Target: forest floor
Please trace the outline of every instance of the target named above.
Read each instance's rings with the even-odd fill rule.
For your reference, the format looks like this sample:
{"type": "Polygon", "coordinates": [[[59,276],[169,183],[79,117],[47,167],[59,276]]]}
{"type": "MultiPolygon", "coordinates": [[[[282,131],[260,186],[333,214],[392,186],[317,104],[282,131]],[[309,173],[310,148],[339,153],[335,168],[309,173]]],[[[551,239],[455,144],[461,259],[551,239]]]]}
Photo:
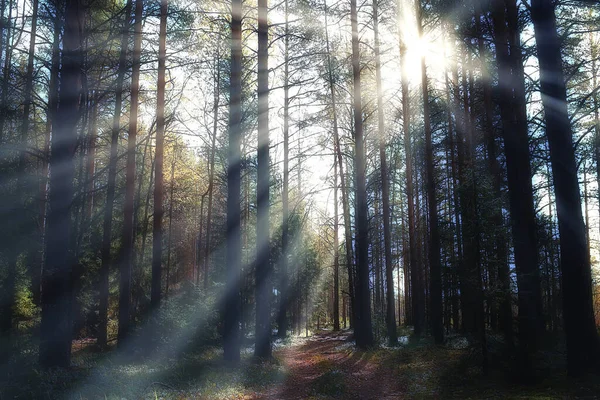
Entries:
{"type": "Polygon", "coordinates": [[[66,370],[40,371],[31,363],[24,362],[0,365],[0,399],[205,399],[282,400],[305,399],[511,399],[529,399],[600,398],[600,376],[590,376],[574,381],[566,378],[563,367],[551,362],[552,368],[539,372],[535,383],[521,384],[511,368],[503,364],[502,355],[491,352],[490,364],[495,366],[487,375],[483,374],[478,361],[477,352],[467,346],[466,340],[459,336],[450,336],[444,346],[435,346],[426,339],[416,341],[402,335],[399,347],[382,346],[368,351],[360,351],[355,348],[348,331],[336,333],[325,331],[306,338],[294,336],[285,342],[275,341],[272,361],[261,363],[252,360],[252,347],[244,348],[241,365],[234,367],[223,362],[221,350],[217,347],[189,348],[175,352],[167,351],[152,360],[148,358],[118,359],[114,352],[99,354],[91,350],[92,346],[84,342],[74,346],[73,368],[66,370]]]}

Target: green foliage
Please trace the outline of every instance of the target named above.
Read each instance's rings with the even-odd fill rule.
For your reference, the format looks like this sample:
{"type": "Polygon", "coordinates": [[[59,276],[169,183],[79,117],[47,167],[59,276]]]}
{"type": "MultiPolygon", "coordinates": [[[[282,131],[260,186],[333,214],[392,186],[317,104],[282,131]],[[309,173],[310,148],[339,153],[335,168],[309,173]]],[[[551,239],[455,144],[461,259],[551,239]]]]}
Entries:
{"type": "Polygon", "coordinates": [[[313,389],[316,394],[330,396],[339,397],[343,395],[346,390],[346,386],[344,380],[344,375],[338,370],[329,370],[315,379],[312,383],[313,389]]]}

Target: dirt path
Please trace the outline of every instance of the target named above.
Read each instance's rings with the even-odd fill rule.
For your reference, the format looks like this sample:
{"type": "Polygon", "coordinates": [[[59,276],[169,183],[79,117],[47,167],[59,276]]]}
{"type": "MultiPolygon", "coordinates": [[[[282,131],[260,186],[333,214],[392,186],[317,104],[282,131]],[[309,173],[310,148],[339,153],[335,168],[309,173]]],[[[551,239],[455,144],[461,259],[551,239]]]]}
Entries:
{"type": "Polygon", "coordinates": [[[398,383],[398,379],[393,377],[393,371],[375,360],[373,352],[364,352],[356,350],[351,342],[349,342],[347,333],[329,333],[317,335],[308,339],[305,344],[285,348],[275,352],[275,356],[284,364],[288,372],[286,380],[259,396],[260,399],[284,400],[318,398],[369,399],[399,399],[404,398],[402,389],[398,383]]]}

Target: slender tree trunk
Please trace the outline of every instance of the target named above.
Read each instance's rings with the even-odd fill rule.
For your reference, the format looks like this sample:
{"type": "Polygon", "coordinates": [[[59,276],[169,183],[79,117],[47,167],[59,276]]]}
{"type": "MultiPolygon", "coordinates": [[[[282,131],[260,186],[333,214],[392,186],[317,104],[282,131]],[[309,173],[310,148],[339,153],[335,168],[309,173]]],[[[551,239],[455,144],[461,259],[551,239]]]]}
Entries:
{"type": "MultiPolygon", "coordinates": [[[[430,113],[428,81],[425,56],[421,56],[421,67],[423,103],[424,130],[425,132],[425,153],[427,184],[427,196],[429,212],[429,247],[430,283],[430,317],[433,336],[436,343],[441,344],[444,340],[442,304],[442,286],[440,248],[441,248],[438,221],[438,207],[436,191],[436,185],[430,113]]],[[[423,38],[423,16],[421,4],[419,0],[418,13],[419,34],[423,38]]]]}
{"type": "Polygon", "coordinates": [[[163,236],[164,196],[164,175],[163,171],[164,155],[165,113],[165,89],[167,16],[168,10],[168,0],[161,0],[160,11],[160,22],[159,43],[158,66],[157,97],[157,110],[155,161],[154,209],[153,218],[153,247],[151,293],[151,302],[152,308],[159,308],[161,299],[161,290],[162,260],[163,248],[162,244],[163,236]]]}
{"type": "Polygon", "coordinates": [[[556,197],[560,239],[564,327],[566,335],[568,371],[570,375],[579,375],[597,365],[600,352],[600,342],[595,325],[590,261],[586,251],[585,227],[582,214],[580,191],[577,175],[577,169],[572,136],[572,130],[567,107],[567,94],[555,14],[555,3],[549,0],[532,0],[531,10],[540,67],[540,74],[542,101],[545,112],[546,132],[550,149],[550,160],[552,165],[553,179],[556,197]]]}
{"type": "Polygon", "coordinates": [[[386,135],[384,119],[380,52],[379,37],[378,10],[378,0],[373,0],[373,23],[375,47],[377,91],[378,125],[380,166],[382,199],[384,239],[385,271],[387,289],[386,304],[386,320],[388,340],[390,344],[397,344],[397,339],[394,293],[393,270],[391,246],[391,224],[389,194],[389,176],[385,148],[385,139],[386,135]]]}
{"type": "Polygon", "coordinates": [[[278,335],[281,338],[286,338],[288,326],[287,311],[289,298],[287,294],[289,285],[288,280],[289,232],[289,107],[290,103],[289,94],[289,23],[288,0],[285,0],[284,51],[284,80],[283,139],[283,166],[282,199],[282,252],[280,265],[279,292],[278,335]]]}
{"type": "Polygon", "coordinates": [[[136,0],[135,5],[133,62],[132,67],[130,106],[127,149],[124,218],[122,236],[122,258],[120,266],[119,319],[118,345],[122,345],[129,333],[131,309],[131,282],[134,260],[134,235],[135,231],[134,218],[135,209],[134,204],[136,163],[136,147],[138,123],[140,64],[142,37],[142,22],[143,0],[136,0]]]}
{"type": "Polygon", "coordinates": [[[258,5],[258,147],[257,172],[257,254],[255,288],[256,292],[256,332],[255,357],[266,358],[271,357],[271,329],[270,325],[271,271],[270,248],[269,217],[270,162],[269,155],[269,126],[268,122],[269,106],[268,98],[269,94],[268,81],[268,22],[267,18],[268,0],[259,0],[258,5]]]}
{"type": "Polygon", "coordinates": [[[584,162],[582,167],[583,171],[583,185],[584,189],[583,192],[584,214],[585,228],[586,238],[586,242],[588,257],[590,256],[590,233],[589,214],[588,199],[587,170],[587,166],[585,162],[584,162]]]}
{"type": "Polygon", "coordinates": [[[86,178],[87,184],[86,193],[86,209],[85,213],[87,221],[91,221],[93,215],[94,201],[94,191],[96,159],[96,144],[98,136],[98,97],[97,92],[94,92],[91,99],[92,105],[90,134],[87,141],[87,157],[86,178]]]}
{"type": "MultiPolygon", "coordinates": [[[[373,226],[370,237],[373,277],[373,285],[372,289],[373,295],[373,310],[377,318],[381,317],[383,308],[382,299],[382,269],[381,238],[381,225],[377,216],[381,215],[380,207],[381,203],[379,190],[375,189],[373,195],[373,212],[374,216],[373,220],[373,226]]],[[[375,328],[379,328],[377,325],[375,328]]]]}
{"type": "MultiPolygon", "coordinates": [[[[490,324],[493,330],[497,328],[498,314],[499,308],[503,312],[507,312],[505,299],[502,292],[498,297],[496,293],[496,278],[498,274],[498,270],[508,268],[506,261],[507,257],[507,250],[506,241],[503,234],[502,197],[501,189],[503,178],[502,170],[498,162],[496,153],[495,134],[493,123],[493,113],[492,90],[489,71],[485,68],[487,55],[481,24],[481,19],[483,15],[481,4],[477,3],[475,23],[479,54],[479,58],[482,62],[482,77],[484,112],[483,132],[488,162],[488,168],[493,180],[494,199],[492,199],[492,220],[493,224],[492,241],[494,254],[488,264],[489,287],[488,305],[490,312],[490,324]]],[[[511,337],[505,331],[505,339],[511,343],[511,337]]]]}
{"type": "Polygon", "coordinates": [[[170,190],[169,197],[169,211],[168,215],[169,221],[168,232],[167,255],[166,281],[165,298],[168,298],[169,293],[170,279],[171,256],[172,250],[171,248],[172,244],[172,224],[173,206],[175,179],[175,165],[177,154],[176,155],[177,144],[175,144],[173,150],[171,168],[170,190]]]}
{"type": "Polygon", "coordinates": [[[240,339],[239,334],[240,312],[240,295],[241,245],[240,217],[241,155],[240,148],[242,132],[241,121],[241,100],[242,44],[241,40],[242,22],[242,0],[232,0],[231,43],[230,99],[229,124],[228,168],[227,175],[227,236],[226,240],[227,252],[226,256],[227,276],[225,299],[224,332],[224,358],[228,361],[237,363],[240,359],[240,339]]]}
{"type": "Polygon", "coordinates": [[[53,20],[53,34],[52,55],[51,64],[49,72],[50,78],[48,90],[48,98],[44,139],[42,167],[40,173],[41,176],[39,188],[39,196],[38,200],[39,214],[38,224],[40,229],[39,256],[32,265],[32,270],[31,275],[33,291],[33,299],[35,304],[41,304],[41,283],[45,251],[45,241],[47,237],[47,212],[48,190],[49,163],[50,153],[50,142],[52,127],[52,122],[55,116],[58,103],[58,80],[60,60],[60,35],[63,26],[61,18],[57,16],[53,20]]]}
{"type": "MultiPolygon", "coordinates": [[[[33,79],[37,25],[38,4],[38,0],[32,0],[32,16],[29,47],[27,67],[26,71],[24,97],[23,110],[21,129],[21,141],[23,146],[26,144],[28,131],[29,131],[30,115],[33,102],[33,79]]],[[[25,155],[24,152],[21,152],[20,158],[20,163],[23,164],[25,155]]]]}
{"type": "Polygon", "coordinates": [[[211,227],[212,219],[212,210],[214,186],[215,164],[216,142],[218,131],[219,99],[220,95],[220,82],[221,78],[220,63],[220,46],[217,47],[217,56],[215,62],[216,73],[214,90],[213,126],[213,134],[211,140],[211,144],[209,166],[208,204],[206,227],[205,249],[203,263],[204,261],[204,290],[208,288],[209,277],[208,273],[209,269],[211,227]]]}
{"type": "Polygon", "coordinates": [[[368,218],[366,184],[366,173],[365,146],[363,132],[363,126],[360,59],[358,23],[358,16],[356,0],[351,0],[352,52],[353,94],[353,116],[355,132],[355,159],[354,157],[356,179],[355,200],[356,244],[357,275],[356,294],[357,318],[355,325],[356,342],[358,347],[365,348],[373,345],[373,339],[369,290],[369,270],[368,249],[369,245],[368,234],[368,218]]]}
{"type": "MultiPolygon", "coordinates": [[[[0,106],[0,144],[11,139],[5,136],[5,127],[8,115],[10,114],[9,106],[8,102],[9,84],[12,80],[10,77],[12,60],[12,51],[13,47],[11,41],[13,36],[12,34],[14,30],[12,26],[14,0],[9,0],[8,5],[8,15],[6,28],[1,31],[6,30],[4,46],[4,59],[0,106]]],[[[5,4],[3,0],[2,7],[2,11],[4,11],[5,4]]],[[[2,41],[2,37],[0,37],[0,42],[2,41]]],[[[4,24],[4,19],[2,21],[4,24]]]]}
{"type": "MultiPolygon", "coordinates": [[[[596,181],[600,186],[600,107],[598,95],[598,68],[597,59],[599,55],[598,44],[594,39],[594,33],[590,33],[590,55],[592,62],[591,68],[592,78],[592,87],[594,91],[592,97],[594,111],[594,156],[596,163],[596,181]]],[[[598,190],[598,211],[600,215],[600,190],[598,190]]],[[[600,230],[600,223],[599,228],[600,230]]]]}
{"type": "Polygon", "coordinates": [[[338,331],[340,328],[339,291],[339,235],[338,230],[339,226],[338,221],[339,223],[338,186],[338,165],[336,156],[334,154],[334,221],[333,225],[334,233],[334,274],[333,278],[334,282],[333,287],[333,327],[334,331],[338,331]]]}
{"type": "Polygon", "coordinates": [[[111,262],[112,225],[116,182],[118,150],[118,144],[120,128],[120,123],[122,111],[122,100],[124,79],[127,68],[127,53],[129,33],[129,20],[131,12],[131,0],[128,0],[125,12],[125,16],[121,26],[122,32],[120,50],[119,63],[116,86],[115,108],[113,117],[111,135],[106,201],[103,226],[103,235],[101,251],[101,262],[99,289],[99,321],[97,342],[100,347],[106,347],[107,341],[108,308],[109,294],[109,278],[111,262]]]}
{"type": "Polygon", "coordinates": [[[407,63],[405,35],[402,31],[400,42],[402,105],[404,140],[404,145],[406,157],[406,187],[409,234],[409,255],[410,289],[411,317],[414,327],[414,335],[418,337],[423,333],[425,316],[422,300],[422,289],[419,283],[418,277],[417,248],[416,225],[413,185],[413,166],[410,115],[410,101],[409,86],[406,63],[407,63]]]}
{"type": "Polygon", "coordinates": [[[327,19],[327,9],[325,9],[325,28],[327,52],[328,83],[330,91],[332,112],[332,116],[335,154],[336,154],[339,173],[342,204],[342,210],[344,222],[345,251],[346,265],[348,277],[348,284],[350,303],[350,326],[352,327],[355,320],[356,312],[356,305],[355,286],[353,268],[353,254],[349,199],[346,178],[344,174],[344,164],[343,155],[341,149],[337,111],[337,103],[331,58],[327,19]]]}

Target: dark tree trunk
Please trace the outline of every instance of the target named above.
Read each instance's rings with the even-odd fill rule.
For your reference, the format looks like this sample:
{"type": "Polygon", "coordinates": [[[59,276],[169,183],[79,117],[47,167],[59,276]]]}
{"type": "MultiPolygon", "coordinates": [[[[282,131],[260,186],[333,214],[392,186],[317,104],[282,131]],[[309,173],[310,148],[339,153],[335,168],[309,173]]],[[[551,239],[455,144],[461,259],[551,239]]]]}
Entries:
{"type": "Polygon", "coordinates": [[[356,255],[357,265],[356,304],[357,312],[355,326],[356,342],[358,347],[365,348],[373,345],[373,339],[369,290],[369,270],[368,249],[369,245],[368,230],[368,218],[366,184],[366,173],[365,146],[363,132],[362,98],[361,89],[360,53],[359,46],[358,17],[356,0],[351,0],[352,52],[353,94],[353,116],[355,132],[355,155],[354,162],[356,179],[355,200],[356,242],[356,255]]]}
{"type": "Polygon", "coordinates": [[[122,258],[120,266],[119,311],[118,345],[122,345],[129,333],[131,306],[131,279],[134,261],[133,253],[134,243],[134,214],[135,210],[134,205],[136,160],[136,146],[138,123],[140,63],[142,38],[142,22],[143,0],[136,0],[135,7],[134,32],[134,43],[131,84],[130,109],[127,150],[124,218],[122,236],[122,258]]]}
{"type": "Polygon", "coordinates": [[[410,295],[411,313],[410,318],[414,326],[414,335],[418,337],[423,333],[425,319],[425,315],[423,305],[422,288],[418,279],[419,273],[417,259],[417,239],[414,197],[413,178],[414,174],[413,167],[412,146],[410,116],[410,100],[409,85],[406,67],[406,44],[403,37],[404,33],[401,33],[400,51],[401,63],[402,108],[403,118],[404,146],[406,157],[406,188],[409,235],[408,242],[410,283],[409,287],[410,291],[410,295]]]}
{"type": "MultiPolygon", "coordinates": [[[[444,340],[442,305],[442,287],[440,246],[440,236],[438,222],[438,206],[437,202],[432,133],[430,117],[430,111],[428,81],[425,56],[421,56],[422,91],[423,95],[423,111],[425,138],[425,153],[427,184],[427,194],[429,217],[429,245],[430,285],[430,317],[433,336],[436,343],[441,344],[444,340]]],[[[419,31],[421,38],[423,35],[423,19],[422,8],[419,0],[418,11],[419,15],[418,17],[419,31]]]]}
{"type": "Polygon", "coordinates": [[[73,199],[74,157],[77,141],[77,125],[79,114],[79,102],[81,82],[82,50],[81,33],[83,29],[83,17],[79,2],[74,0],[66,0],[64,15],[64,31],[61,63],[60,102],[54,122],[50,163],[50,183],[48,225],[46,245],[46,262],[42,279],[42,306],[39,355],[40,364],[45,367],[61,366],[66,368],[70,365],[72,325],[71,288],[71,273],[73,260],[70,253],[71,217],[71,207],[73,199]]]}
{"type": "MultiPolygon", "coordinates": [[[[325,25],[327,52],[328,83],[330,92],[331,100],[334,143],[334,151],[336,155],[339,173],[342,202],[342,210],[344,222],[344,237],[346,266],[348,277],[348,290],[350,302],[350,326],[353,327],[356,314],[356,304],[355,287],[353,267],[353,260],[352,239],[350,213],[348,191],[346,183],[346,178],[344,174],[344,163],[339,132],[337,109],[337,103],[331,58],[327,19],[325,25]]],[[[325,11],[325,18],[327,18],[327,8],[325,11]]]]}
{"type": "Polygon", "coordinates": [[[387,290],[386,295],[386,324],[389,343],[393,345],[397,343],[397,337],[395,313],[393,270],[391,246],[391,223],[389,195],[389,173],[387,163],[385,148],[385,140],[386,134],[384,121],[382,81],[379,39],[378,10],[378,0],[373,0],[373,23],[375,46],[376,69],[377,91],[378,123],[380,167],[383,215],[385,271],[387,290]]]}
{"type": "Polygon", "coordinates": [[[107,343],[108,308],[109,294],[109,278],[111,261],[112,226],[115,192],[117,168],[118,145],[122,107],[123,84],[126,70],[127,70],[127,52],[129,32],[129,22],[131,11],[131,0],[129,0],[126,7],[124,19],[121,26],[122,32],[120,50],[119,63],[116,86],[115,108],[113,117],[111,135],[106,202],[104,214],[103,229],[103,235],[101,251],[101,258],[102,262],[100,271],[99,294],[99,321],[97,342],[100,347],[105,347],[107,343]]]}
{"type": "Polygon", "coordinates": [[[241,100],[242,44],[241,40],[242,28],[242,0],[232,0],[231,43],[230,99],[227,186],[227,232],[226,243],[227,251],[226,255],[227,277],[225,300],[224,327],[224,358],[228,361],[237,363],[240,359],[240,338],[239,334],[240,312],[240,297],[241,241],[240,219],[241,215],[240,204],[241,176],[241,155],[240,148],[242,132],[241,121],[241,100]]]}
{"type": "Polygon", "coordinates": [[[87,185],[86,190],[86,198],[85,207],[86,205],[85,218],[89,221],[91,221],[93,215],[94,203],[94,188],[96,168],[96,147],[98,136],[98,104],[99,98],[96,91],[94,93],[91,100],[92,104],[90,130],[90,134],[86,141],[87,149],[86,159],[87,157],[86,176],[87,185]]]}
{"type": "MultiPolygon", "coordinates": [[[[500,92],[500,113],[502,118],[509,193],[509,200],[518,288],[518,295],[519,317],[518,315],[520,353],[524,358],[522,366],[526,370],[531,370],[531,355],[536,351],[536,344],[543,329],[541,292],[537,248],[537,226],[535,213],[530,160],[522,59],[516,23],[516,5],[513,0],[506,0],[507,9],[500,1],[495,5],[493,15],[499,79],[503,86],[500,92]],[[511,12],[511,5],[515,9],[511,12]]],[[[500,280],[504,290],[509,292],[507,271],[501,271],[500,280]]],[[[506,320],[510,315],[505,315],[502,323],[506,336],[513,322],[506,320]]]]}
{"type": "Polygon", "coordinates": [[[53,18],[53,31],[52,58],[49,73],[50,77],[48,89],[48,99],[44,137],[42,166],[40,172],[41,177],[39,187],[39,195],[38,202],[39,212],[38,223],[40,231],[39,254],[32,266],[31,276],[33,291],[33,299],[35,304],[41,304],[41,282],[45,251],[45,242],[47,235],[47,218],[48,183],[50,148],[50,141],[53,119],[54,119],[58,102],[58,80],[60,61],[60,36],[63,25],[60,17],[53,18]]]}
{"type": "Polygon", "coordinates": [[[549,0],[532,0],[531,11],[539,60],[542,101],[545,112],[546,132],[549,144],[560,236],[564,328],[566,334],[568,371],[570,375],[579,375],[593,367],[597,366],[599,361],[600,343],[595,324],[592,295],[591,266],[586,248],[585,227],[582,214],[580,191],[577,174],[577,167],[572,136],[572,130],[567,108],[567,94],[560,50],[560,40],[557,32],[554,2],[549,0]]]}
{"type": "MultiPolygon", "coordinates": [[[[492,216],[493,232],[492,237],[495,254],[495,260],[491,261],[489,267],[490,282],[492,282],[491,309],[491,325],[494,330],[499,326],[503,332],[506,343],[511,347],[513,342],[512,319],[508,258],[508,249],[502,212],[502,196],[503,172],[497,158],[496,134],[493,124],[493,117],[492,84],[490,78],[484,78],[483,84],[484,108],[485,113],[484,132],[485,137],[489,171],[492,176],[494,197],[492,204],[493,209],[492,216]]],[[[487,52],[480,21],[482,10],[478,4],[476,23],[478,34],[478,43],[480,58],[484,59],[487,52]]]]}
{"type": "MultiPolygon", "coordinates": [[[[4,37],[0,37],[0,44],[4,38],[4,58],[3,73],[1,89],[0,112],[0,144],[11,139],[5,136],[5,127],[8,115],[10,114],[9,106],[8,102],[9,84],[12,81],[10,76],[12,59],[12,48],[11,41],[13,36],[12,34],[14,30],[12,26],[13,22],[13,14],[14,0],[9,0],[8,5],[8,14],[6,27],[2,29],[1,33],[5,33],[4,37]]],[[[4,17],[5,0],[1,4],[2,10],[2,17],[4,17]]],[[[2,23],[4,26],[4,18],[2,18],[2,23]]],[[[0,48],[0,57],[2,52],[0,48]]],[[[56,18],[61,18],[57,16],[56,18]]]]}
{"type": "Polygon", "coordinates": [[[270,187],[269,154],[269,131],[268,118],[269,108],[268,97],[269,93],[268,82],[268,28],[267,11],[268,7],[267,0],[259,0],[258,5],[258,147],[257,170],[257,254],[255,287],[256,293],[256,333],[255,356],[261,358],[267,358],[271,356],[271,328],[270,324],[271,272],[269,222],[269,191],[270,187]]]}

